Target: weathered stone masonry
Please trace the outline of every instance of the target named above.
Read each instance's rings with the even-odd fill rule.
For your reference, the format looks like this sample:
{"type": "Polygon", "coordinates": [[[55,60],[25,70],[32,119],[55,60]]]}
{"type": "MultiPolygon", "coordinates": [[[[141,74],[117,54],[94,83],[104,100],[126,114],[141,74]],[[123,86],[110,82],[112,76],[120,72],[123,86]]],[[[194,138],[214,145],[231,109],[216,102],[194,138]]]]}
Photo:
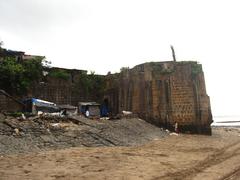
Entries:
{"type": "MultiPolygon", "coordinates": [[[[184,132],[189,131],[194,133],[207,134],[211,134],[211,130],[210,126],[212,119],[210,101],[205,88],[204,76],[201,65],[196,62],[176,62],[171,61],[167,62],[151,62],[138,65],[131,69],[124,67],[120,73],[113,74],[109,74],[105,76],[95,75],[89,79],[86,71],[57,68],[46,69],[48,73],[55,72],[62,72],[67,75],[64,79],[47,75],[41,82],[37,82],[28,90],[27,97],[34,97],[53,102],[57,104],[64,104],[77,105],[81,101],[95,101],[101,103],[106,101],[112,114],[117,114],[124,110],[131,111],[143,119],[159,126],[163,126],[172,130],[176,121],[178,123],[180,131],[184,132]],[[89,80],[95,82],[89,84],[89,80]],[[101,81],[95,77],[100,77],[101,81]]],[[[5,96],[1,96],[1,106],[0,110],[6,108],[9,103],[5,96]]]]}
{"type": "Polygon", "coordinates": [[[176,121],[179,125],[180,131],[207,134],[211,134],[211,130],[210,126],[212,119],[209,97],[206,93],[204,78],[204,75],[201,68],[201,65],[196,62],[155,62],[153,63],[147,63],[138,65],[131,69],[124,69],[120,74],[109,75],[106,77],[107,85],[105,97],[109,102],[109,104],[114,113],[118,113],[124,110],[131,111],[137,114],[142,118],[157,125],[166,127],[172,130],[176,121]]]}
{"type": "MultiPolygon", "coordinates": [[[[87,71],[81,70],[70,69],[56,68],[49,68],[51,69],[46,69],[46,72],[50,73],[52,71],[60,70],[65,72],[69,76],[66,78],[59,78],[48,76],[46,76],[44,80],[42,82],[34,84],[28,93],[28,97],[33,97],[53,102],[57,104],[68,104],[76,106],[78,105],[78,102],[85,101],[101,101],[103,97],[99,97],[99,89],[97,89],[92,93],[86,93],[86,91],[82,84],[80,83],[80,79],[84,78],[83,77],[82,75],[87,73],[87,71]]],[[[93,75],[96,76],[101,76],[99,75],[93,75]]]]}
{"type": "Polygon", "coordinates": [[[13,112],[18,111],[22,111],[24,108],[24,104],[19,101],[13,97],[11,96],[3,90],[0,89],[0,112],[3,111],[13,112]]]}

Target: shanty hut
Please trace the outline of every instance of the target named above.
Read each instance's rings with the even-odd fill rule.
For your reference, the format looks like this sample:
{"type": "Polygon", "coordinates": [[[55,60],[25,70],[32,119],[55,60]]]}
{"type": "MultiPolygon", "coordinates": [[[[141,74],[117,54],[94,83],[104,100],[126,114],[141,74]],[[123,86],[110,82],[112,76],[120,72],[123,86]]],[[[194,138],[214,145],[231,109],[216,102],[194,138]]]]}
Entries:
{"type": "Polygon", "coordinates": [[[87,110],[89,113],[88,117],[92,117],[92,118],[96,117],[100,117],[100,104],[99,104],[95,102],[79,102],[79,112],[84,115],[86,115],[87,110]]]}
{"type": "Polygon", "coordinates": [[[42,100],[34,98],[32,98],[24,100],[24,104],[26,105],[26,111],[29,112],[33,112],[31,113],[35,114],[39,111],[51,113],[55,112],[59,112],[60,110],[55,103],[42,100]]]}
{"type": "Polygon", "coordinates": [[[63,111],[65,115],[77,115],[78,111],[78,108],[75,106],[70,105],[66,104],[68,105],[58,105],[58,107],[59,107],[61,111],[63,111]]]}

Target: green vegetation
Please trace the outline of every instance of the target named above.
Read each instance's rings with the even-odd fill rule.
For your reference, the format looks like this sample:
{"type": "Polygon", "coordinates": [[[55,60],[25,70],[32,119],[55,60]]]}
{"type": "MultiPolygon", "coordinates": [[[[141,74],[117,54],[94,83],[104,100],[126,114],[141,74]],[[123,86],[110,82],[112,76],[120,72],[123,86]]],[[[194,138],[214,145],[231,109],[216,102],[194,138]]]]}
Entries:
{"type": "Polygon", "coordinates": [[[168,68],[164,69],[162,68],[160,72],[162,74],[166,74],[164,75],[169,74],[170,74],[174,72],[174,68],[170,68],[172,69],[168,68]]]}
{"type": "Polygon", "coordinates": [[[124,72],[130,69],[128,68],[130,67],[122,67],[120,70],[120,72],[124,72]]]}
{"type": "Polygon", "coordinates": [[[21,117],[23,113],[21,112],[8,112],[4,114],[8,115],[6,116],[11,116],[17,118],[17,117],[21,117]]]}
{"type": "Polygon", "coordinates": [[[196,61],[195,63],[193,63],[191,64],[192,68],[192,75],[195,76],[200,73],[202,72],[202,65],[197,63],[196,61]]]}
{"type": "MultiPolygon", "coordinates": [[[[0,89],[3,89],[11,95],[22,96],[26,95],[31,87],[33,87],[38,83],[42,81],[47,81],[52,78],[60,79],[66,81],[67,84],[73,88],[74,93],[80,94],[80,95],[90,99],[92,97],[102,97],[105,87],[105,81],[104,76],[99,75],[95,75],[95,72],[92,72],[89,74],[85,71],[80,72],[79,74],[75,74],[71,70],[67,70],[58,68],[50,68],[50,62],[44,60],[44,57],[35,57],[31,59],[23,60],[20,57],[20,60],[15,57],[6,57],[0,56],[0,89]],[[47,73],[43,75],[44,72],[49,72],[47,73]]],[[[2,50],[1,45],[2,47],[2,43],[0,40],[0,51],[2,50]]]]}
{"type": "Polygon", "coordinates": [[[87,74],[87,72],[83,72],[81,73],[77,83],[75,85],[75,89],[82,89],[83,92],[87,98],[90,96],[101,97],[104,92],[105,84],[104,76],[94,74],[96,73],[92,71],[90,74],[87,74]]]}
{"type": "Polygon", "coordinates": [[[30,117],[35,115],[29,112],[26,112],[22,113],[24,112],[20,112],[16,111],[18,112],[4,112],[5,115],[10,116],[17,118],[18,117],[22,117],[22,115],[23,113],[25,117],[30,117]]]}
{"type": "Polygon", "coordinates": [[[27,60],[20,63],[16,61],[16,58],[12,57],[6,57],[0,61],[0,75],[1,73],[0,80],[0,87],[8,92],[8,93],[13,94],[21,95],[24,94],[31,85],[33,82],[38,81],[41,79],[42,75],[43,65],[41,65],[45,62],[43,57],[39,57],[27,60]]]}
{"type": "Polygon", "coordinates": [[[64,70],[62,69],[53,69],[55,70],[51,70],[48,75],[50,77],[58,78],[59,79],[68,80],[70,78],[70,74],[64,70]]]}
{"type": "Polygon", "coordinates": [[[196,61],[180,61],[182,62],[178,62],[176,63],[183,64],[191,64],[192,74],[194,76],[195,76],[200,73],[202,72],[202,65],[200,64],[196,61]]]}
{"type": "Polygon", "coordinates": [[[152,67],[154,72],[157,72],[164,75],[170,74],[174,72],[174,68],[166,67],[165,69],[164,66],[161,62],[161,65],[160,63],[150,62],[150,64],[152,67]]]}
{"type": "Polygon", "coordinates": [[[2,46],[3,42],[1,40],[0,43],[0,48],[2,46]]]}

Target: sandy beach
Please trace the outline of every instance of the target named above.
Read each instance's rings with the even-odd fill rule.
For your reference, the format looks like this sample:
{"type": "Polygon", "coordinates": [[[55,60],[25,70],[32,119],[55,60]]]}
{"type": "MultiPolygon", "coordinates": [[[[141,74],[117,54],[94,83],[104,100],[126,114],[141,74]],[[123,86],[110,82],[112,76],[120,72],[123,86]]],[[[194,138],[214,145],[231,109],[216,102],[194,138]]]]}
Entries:
{"type": "Polygon", "coordinates": [[[240,175],[240,128],[219,128],[213,128],[213,136],[193,135],[188,135],[180,134],[179,136],[171,135],[161,139],[156,139],[141,146],[125,147],[93,147],[89,148],[83,147],[54,150],[32,153],[21,154],[3,155],[0,158],[0,173],[1,179],[79,179],[161,179],[239,179],[240,175]]]}

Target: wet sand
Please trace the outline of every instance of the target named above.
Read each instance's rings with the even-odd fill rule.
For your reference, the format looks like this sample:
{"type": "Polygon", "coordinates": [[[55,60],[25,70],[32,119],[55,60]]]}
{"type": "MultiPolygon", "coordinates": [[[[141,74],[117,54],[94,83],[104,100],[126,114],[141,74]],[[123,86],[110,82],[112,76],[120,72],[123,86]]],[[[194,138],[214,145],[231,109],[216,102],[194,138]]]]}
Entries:
{"type": "Polygon", "coordinates": [[[58,150],[54,150],[35,153],[8,155],[0,157],[0,179],[122,179],[185,179],[238,179],[240,171],[240,129],[236,128],[213,128],[213,136],[193,135],[184,135],[180,134],[179,136],[171,135],[162,139],[157,139],[146,144],[136,147],[93,147],[89,148],[83,147],[58,150]]]}

